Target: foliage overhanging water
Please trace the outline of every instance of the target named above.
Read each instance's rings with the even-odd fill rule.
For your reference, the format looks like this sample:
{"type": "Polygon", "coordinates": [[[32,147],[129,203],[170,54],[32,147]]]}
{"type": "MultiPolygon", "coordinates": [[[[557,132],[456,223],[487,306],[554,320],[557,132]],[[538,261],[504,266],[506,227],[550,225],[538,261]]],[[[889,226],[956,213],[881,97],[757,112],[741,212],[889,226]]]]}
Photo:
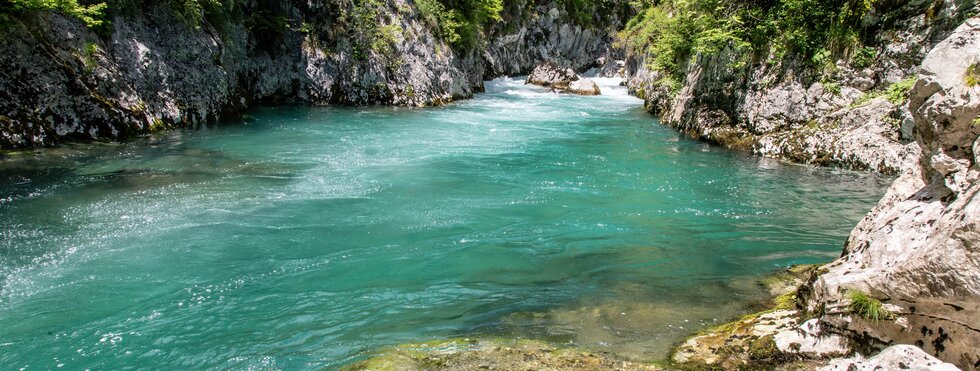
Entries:
{"type": "Polygon", "coordinates": [[[663,358],[669,345],[695,330],[741,311],[761,294],[752,279],[789,264],[823,262],[837,256],[849,230],[882,194],[888,179],[855,172],[789,165],[731,152],[686,139],[651,119],[613,80],[603,80],[603,97],[560,96],[507,78],[488,83],[488,92],[474,99],[435,109],[282,107],[256,110],[240,124],[169,134],[122,144],[94,144],[15,154],[0,163],[0,364],[15,368],[115,368],[138,365],[160,368],[247,367],[332,367],[351,362],[380,347],[413,341],[462,336],[520,336],[564,342],[639,359],[663,358]]]}

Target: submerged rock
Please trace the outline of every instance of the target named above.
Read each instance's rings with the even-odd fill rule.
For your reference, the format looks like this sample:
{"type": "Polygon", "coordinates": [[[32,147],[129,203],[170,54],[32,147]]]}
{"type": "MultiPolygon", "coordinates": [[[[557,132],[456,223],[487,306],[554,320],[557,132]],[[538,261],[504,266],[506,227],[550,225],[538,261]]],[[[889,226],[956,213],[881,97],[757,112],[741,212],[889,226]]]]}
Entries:
{"type": "Polygon", "coordinates": [[[543,342],[527,340],[481,340],[458,339],[402,345],[383,351],[378,355],[344,368],[348,370],[473,370],[478,369],[503,370],[661,370],[657,367],[621,360],[609,355],[568,348],[558,348],[543,342]]]}
{"type": "Polygon", "coordinates": [[[814,365],[823,364],[831,357],[846,355],[851,351],[846,339],[837,335],[820,333],[819,325],[811,320],[805,322],[796,304],[796,290],[806,277],[817,270],[818,266],[800,265],[776,273],[762,279],[760,283],[775,296],[768,310],[744,316],[738,320],[705,330],[683,342],[672,352],[671,361],[682,368],[699,369],[768,369],[787,366],[792,362],[795,367],[812,369],[814,365]]]}
{"type": "Polygon", "coordinates": [[[597,72],[597,75],[603,77],[623,77],[625,62],[626,61],[609,58],[602,58],[598,61],[600,66],[597,72]]]}

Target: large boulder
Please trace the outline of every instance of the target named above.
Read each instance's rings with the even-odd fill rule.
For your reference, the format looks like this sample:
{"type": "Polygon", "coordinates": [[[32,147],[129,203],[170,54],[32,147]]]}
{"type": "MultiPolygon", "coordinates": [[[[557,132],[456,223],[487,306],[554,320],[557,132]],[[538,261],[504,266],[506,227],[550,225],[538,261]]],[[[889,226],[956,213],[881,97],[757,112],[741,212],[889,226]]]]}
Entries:
{"type": "Polygon", "coordinates": [[[527,78],[524,84],[530,84],[558,89],[564,89],[568,87],[571,82],[579,80],[578,75],[570,68],[563,68],[552,62],[544,62],[537,66],[527,78]]]}
{"type": "Polygon", "coordinates": [[[601,94],[600,89],[596,83],[591,79],[584,79],[573,81],[568,85],[566,92],[581,95],[589,95],[587,96],[599,95],[601,94]]]}
{"type": "Polygon", "coordinates": [[[916,141],[921,150],[918,161],[904,170],[879,203],[852,231],[842,257],[828,266],[804,291],[808,310],[825,313],[821,321],[836,331],[849,332],[860,338],[887,344],[916,344],[932,355],[966,369],[980,366],[980,275],[980,139],[980,87],[968,81],[967,75],[980,60],[980,18],[973,17],[957,28],[952,35],[932,49],[923,62],[920,77],[911,92],[909,109],[913,116],[916,141]],[[890,319],[869,320],[849,310],[850,294],[859,291],[865,293],[891,311],[890,319]]]}
{"type": "Polygon", "coordinates": [[[546,87],[550,87],[554,91],[582,95],[600,95],[600,90],[597,84],[591,79],[582,79],[570,68],[563,68],[552,62],[544,62],[537,66],[527,78],[524,84],[531,84],[546,87]]]}

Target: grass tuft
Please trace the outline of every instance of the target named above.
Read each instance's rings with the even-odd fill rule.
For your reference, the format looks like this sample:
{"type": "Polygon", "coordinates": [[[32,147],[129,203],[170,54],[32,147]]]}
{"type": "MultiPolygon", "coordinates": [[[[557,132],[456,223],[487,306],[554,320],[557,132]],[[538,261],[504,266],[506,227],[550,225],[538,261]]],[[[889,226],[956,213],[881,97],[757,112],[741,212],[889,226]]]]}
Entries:
{"type": "Polygon", "coordinates": [[[894,319],[894,314],[885,309],[880,301],[867,295],[863,292],[854,290],[850,292],[850,298],[851,302],[849,308],[852,313],[860,317],[875,321],[894,319]]]}

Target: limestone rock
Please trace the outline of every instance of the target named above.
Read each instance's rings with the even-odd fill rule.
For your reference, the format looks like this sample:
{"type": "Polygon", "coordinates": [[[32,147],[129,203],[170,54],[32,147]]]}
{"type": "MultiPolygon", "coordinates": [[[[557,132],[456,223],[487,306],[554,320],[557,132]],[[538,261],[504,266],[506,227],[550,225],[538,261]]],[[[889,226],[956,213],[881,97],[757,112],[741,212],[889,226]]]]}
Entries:
{"type": "Polygon", "coordinates": [[[570,83],[565,91],[574,94],[592,96],[601,94],[599,86],[591,79],[586,78],[574,81],[570,83]]]}
{"type": "Polygon", "coordinates": [[[597,72],[597,76],[604,77],[623,77],[625,61],[621,60],[617,60],[612,58],[601,58],[598,62],[599,66],[600,66],[597,72]]]}
{"type": "Polygon", "coordinates": [[[827,334],[822,331],[820,322],[814,318],[806,321],[796,328],[791,330],[784,330],[780,331],[774,335],[774,340],[777,348],[783,352],[809,358],[823,358],[843,355],[849,353],[850,349],[845,338],[839,335],[833,334],[827,334]]]}
{"type": "Polygon", "coordinates": [[[600,89],[593,79],[582,79],[570,68],[564,68],[552,62],[547,61],[538,65],[527,78],[524,84],[531,84],[546,87],[550,87],[553,91],[558,92],[592,96],[601,94],[600,89]]]}
{"type": "Polygon", "coordinates": [[[852,358],[838,359],[833,361],[827,366],[820,368],[820,371],[860,371],[893,370],[936,371],[956,371],[960,369],[955,366],[939,360],[926,353],[920,348],[909,345],[896,345],[887,348],[876,355],[867,359],[857,356],[852,358]]]}
{"type": "Polygon", "coordinates": [[[552,62],[544,62],[537,66],[526,79],[525,84],[530,84],[558,89],[567,89],[572,82],[579,80],[578,75],[570,68],[563,68],[552,62]]]}
{"type": "Polygon", "coordinates": [[[829,313],[821,321],[839,332],[852,333],[887,344],[895,343],[916,344],[929,353],[967,369],[980,364],[980,249],[980,172],[975,151],[980,129],[973,121],[980,115],[980,87],[966,86],[963,75],[969,65],[980,59],[980,19],[974,18],[964,23],[929,53],[922,65],[921,77],[912,90],[909,108],[913,115],[919,156],[893,184],[881,201],[852,231],[842,257],[826,267],[827,272],[816,278],[806,294],[808,309],[825,308],[829,313]],[[844,309],[845,295],[850,290],[860,290],[893,306],[896,318],[890,321],[869,321],[851,315],[844,309]]]}

